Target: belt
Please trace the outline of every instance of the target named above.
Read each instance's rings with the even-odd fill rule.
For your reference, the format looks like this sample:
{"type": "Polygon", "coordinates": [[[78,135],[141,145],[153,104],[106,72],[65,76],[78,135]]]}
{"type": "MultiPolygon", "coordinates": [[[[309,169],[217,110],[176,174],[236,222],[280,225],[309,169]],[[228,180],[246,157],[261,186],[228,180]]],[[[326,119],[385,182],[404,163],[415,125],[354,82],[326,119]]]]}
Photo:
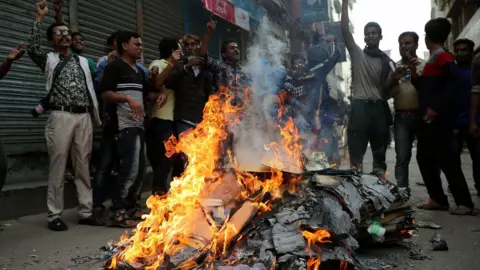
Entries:
{"type": "Polygon", "coordinates": [[[71,113],[75,114],[88,113],[92,110],[91,109],[90,107],[72,106],[57,106],[55,105],[51,107],[53,111],[62,111],[71,113]]]}

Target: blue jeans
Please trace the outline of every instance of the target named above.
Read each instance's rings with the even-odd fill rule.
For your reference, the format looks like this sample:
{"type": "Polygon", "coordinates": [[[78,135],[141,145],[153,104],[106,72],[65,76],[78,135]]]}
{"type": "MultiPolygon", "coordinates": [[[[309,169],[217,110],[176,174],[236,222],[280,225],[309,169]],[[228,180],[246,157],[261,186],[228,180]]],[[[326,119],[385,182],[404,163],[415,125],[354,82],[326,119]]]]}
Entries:
{"type": "Polygon", "coordinates": [[[146,171],[145,140],[145,133],[143,129],[139,128],[126,128],[117,133],[116,138],[116,145],[117,151],[120,161],[120,167],[115,191],[112,200],[112,208],[116,211],[129,210],[135,208],[140,198],[142,186],[146,171]]]}
{"type": "Polygon", "coordinates": [[[400,187],[409,187],[409,165],[411,160],[412,154],[412,148],[415,137],[418,117],[416,114],[410,113],[396,112],[394,120],[394,135],[396,156],[395,175],[397,182],[400,187]]]}
{"type": "Polygon", "coordinates": [[[115,131],[110,129],[106,127],[103,132],[100,144],[100,152],[94,179],[93,184],[93,203],[94,207],[99,207],[103,208],[105,206],[103,204],[106,199],[108,191],[111,190],[112,185],[114,182],[111,173],[113,169],[115,164],[118,160],[117,152],[116,147],[115,131]]]}

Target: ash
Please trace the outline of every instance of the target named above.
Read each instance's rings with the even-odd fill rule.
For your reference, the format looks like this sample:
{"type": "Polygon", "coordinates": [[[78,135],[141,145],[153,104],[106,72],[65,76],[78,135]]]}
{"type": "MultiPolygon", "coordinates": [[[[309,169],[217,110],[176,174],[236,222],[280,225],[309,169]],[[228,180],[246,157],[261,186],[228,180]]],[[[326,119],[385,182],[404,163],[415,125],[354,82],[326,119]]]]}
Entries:
{"type": "MultiPolygon", "coordinates": [[[[415,229],[411,205],[407,204],[408,196],[407,191],[389,183],[382,183],[377,176],[356,173],[350,170],[325,169],[303,173],[302,181],[295,193],[285,192],[281,198],[273,202],[271,211],[264,213],[257,213],[229,245],[225,256],[207,264],[205,260],[211,254],[188,248],[181,253],[168,259],[166,263],[157,269],[173,269],[192,258],[199,265],[190,269],[250,270],[275,269],[316,269],[309,262],[316,259],[321,260],[321,269],[373,269],[369,264],[356,258],[355,252],[363,243],[382,242],[398,242],[411,236],[411,231],[415,229]],[[328,231],[330,235],[329,239],[323,243],[315,242],[310,243],[304,236],[304,232],[314,232],[321,229],[328,231]]],[[[141,263],[130,263],[122,262],[117,265],[117,269],[142,269],[146,266],[141,263]]]]}

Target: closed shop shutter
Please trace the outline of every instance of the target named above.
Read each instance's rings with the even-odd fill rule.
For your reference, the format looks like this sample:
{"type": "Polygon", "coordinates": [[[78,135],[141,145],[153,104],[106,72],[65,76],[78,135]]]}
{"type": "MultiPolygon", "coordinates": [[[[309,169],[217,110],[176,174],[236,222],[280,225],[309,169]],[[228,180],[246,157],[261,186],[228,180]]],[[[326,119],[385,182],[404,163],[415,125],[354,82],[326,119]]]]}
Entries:
{"type": "Polygon", "coordinates": [[[181,38],[184,32],[184,21],[183,12],[184,8],[183,5],[184,1],[180,0],[165,0],[159,1],[147,0],[142,2],[144,3],[143,9],[144,31],[144,50],[145,66],[148,67],[151,62],[156,59],[159,59],[158,45],[161,39],[165,37],[181,38]]]}
{"type": "Polygon", "coordinates": [[[136,31],[136,5],[134,0],[79,0],[78,5],[79,31],[85,36],[85,56],[92,58],[96,63],[99,58],[107,54],[107,46],[106,42],[108,37],[114,32],[120,30],[136,31]]]}
{"type": "MultiPolygon", "coordinates": [[[[46,151],[46,147],[44,135],[44,129],[46,117],[32,118],[30,112],[46,94],[44,75],[25,53],[22,59],[14,63],[11,70],[0,82],[0,138],[3,142],[7,155],[21,154],[40,151],[46,151]]],[[[26,40],[35,20],[35,1],[13,0],[0,0],[0,61],[4,60],[9,52],[22,41],[26,40]]],[[[46,30],[50,24],[54,22],[52,4],[49,0],[49,15],[41,25],[42,41],[43,39],[42,49],[47,52],[52,50],[46,39],[46,30]]],[[[63,7],[64,21],[68,22],[67,7],[63,7]]]]}

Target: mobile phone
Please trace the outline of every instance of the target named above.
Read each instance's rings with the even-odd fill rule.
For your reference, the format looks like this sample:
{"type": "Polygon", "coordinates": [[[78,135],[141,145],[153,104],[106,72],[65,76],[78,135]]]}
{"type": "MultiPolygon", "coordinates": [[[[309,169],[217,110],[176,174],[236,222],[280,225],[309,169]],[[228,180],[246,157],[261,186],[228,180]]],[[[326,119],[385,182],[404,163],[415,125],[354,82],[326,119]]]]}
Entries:
{"type": "Polygon", "coordinates": [[[410,61],[413,60],[414,57],[412,55],[410,51],[405,51],[405,54],[410,61]]]}

